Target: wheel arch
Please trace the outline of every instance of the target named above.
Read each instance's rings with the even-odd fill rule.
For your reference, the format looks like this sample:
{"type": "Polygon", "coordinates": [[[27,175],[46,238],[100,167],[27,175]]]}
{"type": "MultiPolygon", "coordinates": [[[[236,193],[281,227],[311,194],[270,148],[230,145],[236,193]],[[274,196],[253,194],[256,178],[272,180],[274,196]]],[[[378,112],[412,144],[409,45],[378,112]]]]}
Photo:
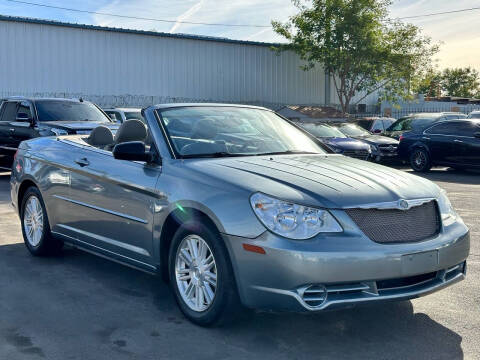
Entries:
{"type": "Polygon", "coordinates": [[[28,188],[33,187],[34,187],[40,190],[39,186],[31,179],[30,178],[26,178],[20,183],[17,195],[18,213],[21,214],[21,210],[23,198],[28,188]]]}
{"type": "Polygon", "coordinates": [[[168,255],[172,239],[175,233],[180,227],[182,225],[189,222],[200,222],[209,227],[220,235],[222,231],[222,229],[206,212],[194,207],[183,206],[179,207],[178,206],[170,212],[166,218],[161,229],[159,245],[160,274],[165,281],[168,281],[168,255]]]}

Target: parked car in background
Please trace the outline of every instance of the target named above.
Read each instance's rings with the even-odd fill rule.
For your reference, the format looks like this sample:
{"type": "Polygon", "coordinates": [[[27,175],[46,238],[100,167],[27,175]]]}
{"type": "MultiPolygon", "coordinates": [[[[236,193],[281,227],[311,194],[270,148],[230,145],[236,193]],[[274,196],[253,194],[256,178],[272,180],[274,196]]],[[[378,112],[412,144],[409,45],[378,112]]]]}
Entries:
{"type": "Polygon", "coordinates": [[[86,134],[99,125],[104,125],[115,131],[117,127],[103,111],[94,104],[80,99],[36,98],[12,97],[2,100],[0,111],[0,167],[10,171],[14,155],[20,142],[37,137],[70,134],[86,134]]]}
{"type": "MultiPolygon", "coordinates": [[[[44,138],[23,142],[16,157],[11,180],[12,205],[18,210],[26,248],[34,255],[56,254],[65,242],[77,247],[153,273],[162,273],[168,279],[177,304],[188,319],[202,326],[214,324],[240,312],[242,307],[301,312],[312,312],[367,303],[415,298],[439,290],[465,278],[470,241],[469,230],[452,207],[445,192],[432,182],[399,170],[326,152],[317,141],[270,110],[249,106],[210,104],[165,104],[145,109],[148,130],[140,120],[127,120],[120,127],[115,138],[101,125],[92,132],[102,134],[93,140],[81,135],[44,138]],[[189,128],[191,132],[173,136],[173,130],[189,128]]],[[[29,264],[31,273],[40,276],[51,261],[44,264],[34,261],[29,264]]]]}
{"type": "Polygon", "coordinates": [[[371,155],[371,146],[364,142],[347,136],[336,128],[324,123],[300,123],[299,121],[298,125],[316,138],[336,153],[364,160],[368,160],[371,155]]]}
{"type": "Polygon", "coordinates": [[[109,115],[111,119],[119,123],[122,123],[127,120],[133,119],[137,119],[145,123],[144,117],[143,116],[141,112],[142,108],[109,108],[103,110],[109,115]]]}
{"type": "Polygon", "coordinates": [[[434,122],[445,120],[467,118],[467,115],[461,113],[451,112],[441,112],[439,113],[419,113],[413,114],[403,117],[399,119],[394,123],[385,131],[385,135],[398,139],[404,132],[413,130],[418,131],[424,129],[434,122]]]}
{"type": "Polygon", "coordinates": [[[480,168],[480,120],[473,119],[471,120],[450,120],[436,122],[425,129],[416,131],[406,132],[400,137],[399,154],[401,158],[409,161],[413,170],[421,172],[429,171],[433,165],[441,165],[466,169],[480,168]]]}
{"type": "Polygon", "coordinates": [[[480,111],[473,111],[469,113],[468,118],[473,119],[480,119],[480,111]]]}
{"type": "Polygon", "coordinates": [[[397,158],[398,140],[389,137],[372,134],[354,123],[336,123],[330,124],[338,129],[347,136],[364,142],[370,145],[371,149],[371,158],[375,161],[379,162],[387,160],[392,160],[397,158]]]}
{"type": "Polygon", "coordinates": [[[365,117],[367,118],[358,119],[354,121],[358,125],[368,131],[375,134],[383,134],[388,127],[394,123],[397,119],[386,117],[365,117]]]}

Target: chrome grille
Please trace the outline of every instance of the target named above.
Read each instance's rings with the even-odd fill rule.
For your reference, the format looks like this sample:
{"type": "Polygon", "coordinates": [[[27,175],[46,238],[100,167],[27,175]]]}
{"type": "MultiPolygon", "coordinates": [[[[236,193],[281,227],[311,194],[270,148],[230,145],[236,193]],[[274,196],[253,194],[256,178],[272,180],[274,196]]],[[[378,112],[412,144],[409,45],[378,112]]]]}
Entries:
{"type": "Polygon", "coordinates": [[[363,232],[367,236],[372,240],[378,243],[397,243],[418,242],[427,239],[439,233],[441,221],[435,201],[430,201],[419,206],[413,207],[408,210],[386,209],[347,209],[346,212],[363,232]]]}
{"type": "Polygon", "coordinates": [[[343,155],[355,158],[364,160],[368,158],[369,154],[370,153],[366,150],[345,150],[343,153],[343,155]]]}

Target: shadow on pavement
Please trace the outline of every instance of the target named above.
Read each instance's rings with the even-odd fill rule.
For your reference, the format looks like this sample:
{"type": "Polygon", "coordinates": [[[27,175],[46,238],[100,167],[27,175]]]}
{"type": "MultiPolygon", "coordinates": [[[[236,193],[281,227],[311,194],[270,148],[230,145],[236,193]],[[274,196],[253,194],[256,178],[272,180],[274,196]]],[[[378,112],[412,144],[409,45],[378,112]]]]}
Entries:
{"type": "Polygon", "coordinates": [[[18,353],[34,352],[50,359],[64,359],[70,354],[83,354],[89,359],[93,353],[98,358],[155,358],[162,353],[162,358],[194,358],[198,359],[249,358],[281,359],[286,358],[310,359],[327,358],[349,359],[368,358],[397,359],[414,358],[462,358],[461,336],[421,313],[413,313],[412,302],[388,303],[339,311],[305,315],[285,313],[248,312],[239,321],[222,328],[205,329],[190,324],[180,313],[167,286],[158,278],[68,247],[60,257],[36,258],[29,255],[23,244],[0,245],[0,349],[5,342],[18,353]],[[22,342],[17,339],[30,339],[22,342]]]}

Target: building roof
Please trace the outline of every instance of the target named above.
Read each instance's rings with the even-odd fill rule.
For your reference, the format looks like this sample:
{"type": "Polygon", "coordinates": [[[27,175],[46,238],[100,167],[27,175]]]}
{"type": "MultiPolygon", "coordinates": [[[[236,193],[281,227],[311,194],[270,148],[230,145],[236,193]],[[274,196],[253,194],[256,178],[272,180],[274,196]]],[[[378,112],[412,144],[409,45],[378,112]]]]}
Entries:
{"type": "Polygon", "coordinates": [[[196,40],[209,41],[227,43],[248,45],[268,47],[281,45],[277,43],[260,42],[244,40],[237,40],[225,38],[201,35],[174,33],[167,33],[163,32],[139,30],[91,25],[72,23],[50,20],[34,18],[2,15],[0,13],[0,21],[5,21],[37,24],[73,28],[124,33],[162,37],[196,40]]]}
{"type": "Polygon", "coordinates": [[[324,119],[329,118],[327,119],[338,118],[346,118],[341,112],[336,109],[332,107],[324,106],[325,107],[319,106],[308,106],[290,105],[285,107],[289,108],[288,109],[299,112],[302,114],[311,118],[324,119]]]}

